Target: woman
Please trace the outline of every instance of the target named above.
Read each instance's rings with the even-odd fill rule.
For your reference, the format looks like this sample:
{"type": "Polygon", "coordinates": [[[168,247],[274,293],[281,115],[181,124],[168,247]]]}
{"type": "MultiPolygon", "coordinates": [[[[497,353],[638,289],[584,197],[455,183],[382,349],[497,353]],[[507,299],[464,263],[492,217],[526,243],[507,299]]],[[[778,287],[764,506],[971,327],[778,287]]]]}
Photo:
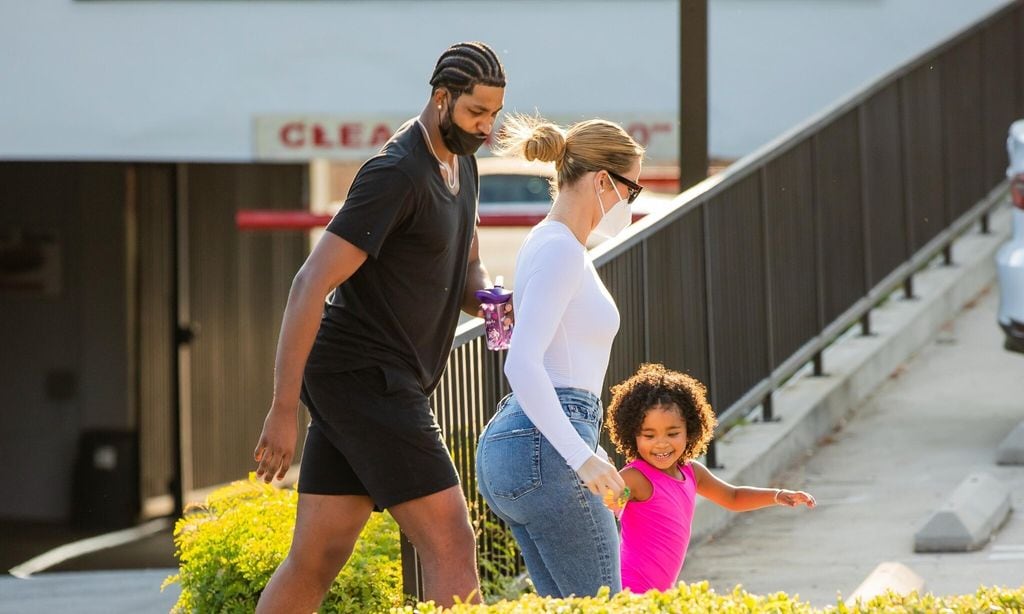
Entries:
{"type": "Polygon", "coordinates": [[[530,232],[518,254],[513,302],[517,320],[504,370],[514,392],[499,403],[498,410],[481,437],[477,453],[478,488],[491,509],[511,527],[538,594],[562,597],[594,595],[602,585],[617,593],[621,588],[616,525],[612,513],[601,504],[603,495],[619,497],[625,483],[597,446],[603,414],[599,398],[613,340],[619,326],[619,314],[585,249],[589,238],[609,239],[631,223],[630,206],[642,189],[637,183],[643,150],[619,125],[601,120],[583,121],[566,130],[537,118],[515,117],[508,120],[498,142],[499,153],[555,163],[557,173],[554,203],[547,217],[530,232]]]}

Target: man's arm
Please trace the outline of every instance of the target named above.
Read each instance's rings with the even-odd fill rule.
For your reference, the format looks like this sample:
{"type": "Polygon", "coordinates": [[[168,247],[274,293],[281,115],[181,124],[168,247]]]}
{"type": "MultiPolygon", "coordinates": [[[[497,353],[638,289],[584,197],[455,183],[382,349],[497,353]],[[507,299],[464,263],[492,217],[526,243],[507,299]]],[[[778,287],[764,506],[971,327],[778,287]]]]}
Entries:
{"type": "Polygon", "coordinates": [[[317,334],[326,295],[350,277],[366,260],[368,254],[346,240],[326,231],[293,280],[284,315],[276,353],[274,379],[274,394],[271,407],[265,420],[264,428],[254,452],[254,458],[258,462],[257,475],[269,483],[274,478],[282,479],[293,458],[296,435],[296,417],[304,368],[317,334]]]}
{"type": "Polygon", "coordinates": [[[479,249],[478,231],[475,226],[472,238],[468,260],[466,283],[462,306],[462,310],[466,313],[473,316],[479,316],[479,308],[480,302],[475,296],[475,291],[492,287],[491,279],[480,258],[479,249]]]}

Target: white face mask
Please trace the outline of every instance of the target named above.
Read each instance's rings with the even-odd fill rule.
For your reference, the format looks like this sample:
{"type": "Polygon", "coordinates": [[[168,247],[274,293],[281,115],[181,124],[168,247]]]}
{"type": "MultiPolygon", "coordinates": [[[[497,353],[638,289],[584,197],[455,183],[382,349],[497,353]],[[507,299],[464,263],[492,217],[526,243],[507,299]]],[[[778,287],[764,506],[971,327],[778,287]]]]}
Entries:
{"type": "Polygon", "coordinates": [[[613,181],[612,187],[619,199],[611,208],[605,211],[603,202],[598,190],[598,200],[602,210],[602,217],[598,224],[591,232],[589,243],[604,241],[617,235],[632,222],[631,206],[626,199],[621,197],[613,181]]]}

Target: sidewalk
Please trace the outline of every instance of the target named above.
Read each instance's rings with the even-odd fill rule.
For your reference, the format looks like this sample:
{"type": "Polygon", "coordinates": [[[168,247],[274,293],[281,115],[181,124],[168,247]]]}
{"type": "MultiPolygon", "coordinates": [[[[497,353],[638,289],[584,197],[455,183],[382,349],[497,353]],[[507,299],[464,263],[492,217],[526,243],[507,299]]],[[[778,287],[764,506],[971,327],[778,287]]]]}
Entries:
{"type": "Polygon", "coordinates": [[[176,584],[161,593],[159,587],[166,577],[175,572],[175,569],[81,572],[56,572],[39,574],[27,579],[19,579],[8,576],[0,577],[0,614],[39,614],[61,612],[80,614],[134,614],[167,613],[177,600],[180,590],[176,584]]]}
{"type": "MultiPolygon", "coordinates": [[[[937,311],[902,321],[914,305],[895,298],[876,312],[872,322],[878,337],[849,336],[825,353],[826,378],[794,379],[779,392],[775,410],[781,422],[747,425],[724,436],[719,452],[726,468],[715,472],[728,479],[743,466],[774,472],[778,458],[801,457],[773,479],[774,485],[809,490],[819,502],[816,510],[775,508],[739,515],[713,538],[692,544],[682,579],[689,582],[707,580],[721,593],[738,584],[757,594],[784,591],[820,607],[835,603],[837,591],[846,598],[879,563],[893,561],[906,565],[925,580],[925,590],[941,595],[971,593],[980,585],[1024,585],[1024,468],[994,464],[994,449],[1024,416],[1024,355],[1005,352],[996,319],[997,291],[986,282],[993,274],[991,251],[1004,238],[975,236],[962,239],[954,250],[955,267],[941,267],[916,279],[921,305],[931,301],[956,317],[934,320],[937,311]],[[913,553],[913,534],[967,474],[984,470],[1010,488],[1015,511],[986,547],[974,553],[921,555],[913,553]],[[848,381],[841,376],[845,358],[873,345],[878,353],[865,369],[878,377],[888,376],[880,387],[854,392],[871,378],[851,374],[848,381]],[[835,406],[808,413],[790,412],[791,401],[832,387],[842,389],[837,398],[866,398],[853,406],[832,401],[835,406]],[[898,353],[885,337],[901,337],[896,345],[921,349],[893,370],[898,353]],[[841,425],[823,438],[808,438],[807,433],[827,428],[838,414],[846,414],[841,425]],[[927,298],[930,290],[952,280],[958,289],[927,298]]],[[[177,585],[160,594],[159,585],[174,569],[136,571],[40,573],[27,580],[0,576],[0,614],[27,614],[65,610],[83,614],[167,612],[178,596],[177,585]]],[[[694,535],[703,535],[696,525],[716,526],[710,503],[699,504],[694,535]]],[[[993,228],[1002,228],[1006,215],[993,217],[993,228]]]]}
{"type": "Polygon", "coordinates": [[[818,503],[816,510],[775,508],[738,515],[727,530],[692,549],[682,574],[684,581],[708,580],[718,592],[728,592],[737,584],[754,593],[787,592],[820,607],[836,603],[837,590],[845,599],[880,562],[893,561],[906,565],[925,580],[924,590],[937,594],[971,594],[981,585],[1021,586],[1024,582],[1024,467],[995,465],[994,449],[1024,416],[1024,356],[1002,350],[1002,332],[996,327],[997,289],[989,287],[882,386],[804,461],[778,476],[775,486],[811,491],[818,503]],[[986,471],[1009,487],[1014,511],[986,548],[976,552],[952,554],[914,554],[913,534],[968,473],[986,471]]]}

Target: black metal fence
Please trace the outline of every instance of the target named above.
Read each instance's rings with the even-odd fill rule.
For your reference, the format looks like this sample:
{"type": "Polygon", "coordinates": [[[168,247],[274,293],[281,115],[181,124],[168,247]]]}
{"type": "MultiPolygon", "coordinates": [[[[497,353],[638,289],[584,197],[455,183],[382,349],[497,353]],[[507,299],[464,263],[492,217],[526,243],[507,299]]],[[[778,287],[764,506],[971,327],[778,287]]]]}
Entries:
{"type": "MultiPolygon", "coordinates": [[[[680,195],[668,211],[646,217],[617,239],[593,252],[600,274],[620,308],[622,325],[613,347],[603,395],[607,404],[609,386],[631,375],[641,362],[658,361],[705,381],[723,428],[759,406],[770,419],[772,392],[809,361],[820,374],[822,350],[853,323],[869,327],[871,309],[901,285],[911,294],[913,274],[941,252],[950,258],[952,241],[979,218],[987,228],[988,194],[1004,180],[1006,130],[1014,118],[1024,115],[1024,2],[1018,0],[722,172],[680,195]]],[[[432,399],[438,420],[446,434],[477,523],[489,514],[476,491],[474,453],[477,439],[507,386],[501,371],[502,356],[485,350],[481,325],[460,328],[444,380],[432,399]]],[[[414,555],[405,557],[406,592],[420,594],[414,555]]],[[[485,534],[478,547],[481,559],[495,554],[485,534]]],[[[402,553],[414,554],[407,543],[402,553]]]]}

